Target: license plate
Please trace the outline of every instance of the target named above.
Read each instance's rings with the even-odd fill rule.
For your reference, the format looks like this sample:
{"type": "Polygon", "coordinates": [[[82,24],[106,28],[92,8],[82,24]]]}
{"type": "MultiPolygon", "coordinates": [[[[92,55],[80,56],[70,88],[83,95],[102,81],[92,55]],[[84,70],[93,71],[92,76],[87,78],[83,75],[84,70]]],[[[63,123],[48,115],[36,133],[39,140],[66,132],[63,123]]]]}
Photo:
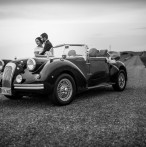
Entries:
{"type": "Polygon", "coordinates": [[[1,93],[4,95],[12,95],[11,90],[11,88],[7,88],[3,87],[1,89],[1,93]]]}

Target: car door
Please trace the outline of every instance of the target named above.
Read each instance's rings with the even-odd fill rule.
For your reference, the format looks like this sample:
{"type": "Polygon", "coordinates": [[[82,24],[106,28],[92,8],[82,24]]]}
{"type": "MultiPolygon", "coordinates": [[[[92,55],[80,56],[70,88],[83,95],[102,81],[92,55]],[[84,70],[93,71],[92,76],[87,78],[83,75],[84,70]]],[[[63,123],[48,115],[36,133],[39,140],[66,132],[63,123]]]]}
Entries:
{"type": "Polygon", "coordinates": [[[89,88],[91,86],[95,86],[100,84],[103,83],[107,82],[109,79],[109,66],[107,62],[107,59],[104,57],[90,57],[88,61],[89,63],[89,74],[90,76],[88,80],[88,84],[89,88]]]}

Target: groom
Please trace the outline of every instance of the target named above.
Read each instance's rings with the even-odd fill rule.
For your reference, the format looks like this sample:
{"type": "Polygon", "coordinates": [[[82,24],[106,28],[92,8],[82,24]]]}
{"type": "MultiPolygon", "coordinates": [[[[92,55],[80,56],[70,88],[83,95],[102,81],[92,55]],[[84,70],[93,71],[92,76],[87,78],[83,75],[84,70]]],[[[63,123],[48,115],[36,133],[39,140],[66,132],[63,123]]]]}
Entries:
{"type": "Polygon", "coordinates": [[[53,47],[51,43],[48,39],[48,35],[46,33],[42,33],[40,36],[42,41],[43,41],[44,45],[44,49],[43,50],[40,54],[40,55],[44,55],[46,51],[51,51],[49,50],[53,47]]]}

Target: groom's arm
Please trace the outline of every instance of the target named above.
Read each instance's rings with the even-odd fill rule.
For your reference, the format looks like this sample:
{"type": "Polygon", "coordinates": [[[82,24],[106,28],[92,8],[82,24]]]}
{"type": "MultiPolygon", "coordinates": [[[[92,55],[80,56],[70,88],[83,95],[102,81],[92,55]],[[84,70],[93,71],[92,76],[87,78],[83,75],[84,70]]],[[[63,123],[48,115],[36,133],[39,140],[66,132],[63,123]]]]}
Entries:
{"type": "Polygon", "coordinates": [[[46,51],[50,51],[51,47],[52,49],[52,45],[49,41],[49,43],[45,44],[43,51],[40,53],[40,55],[44,55],[46,51]]]}

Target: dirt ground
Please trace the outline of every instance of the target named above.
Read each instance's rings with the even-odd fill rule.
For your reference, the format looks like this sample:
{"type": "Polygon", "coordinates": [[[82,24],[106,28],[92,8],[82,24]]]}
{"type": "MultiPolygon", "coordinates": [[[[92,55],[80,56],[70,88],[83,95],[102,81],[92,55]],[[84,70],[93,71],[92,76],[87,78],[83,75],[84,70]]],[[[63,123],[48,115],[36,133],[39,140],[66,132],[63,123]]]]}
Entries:
{"type": "Polygon", "coordinates": [[[85,146],[113,146],[117,147],[124,146],[146,146],[146,69],[138,56],[133,56],[125,62],[128,72],[128,79],[127,88],[122,92],[115,92],[111,87],[101,88],[90,90],[84,93],[77,96],[73,102],[69,105],[61,107],[56,106],[52,105],[49,101],[43,100],[39,98],[24,98],[20,100],[15,101],[9,100],[2,96],[0,96],[0,147],[10,146],[13,147],[29,146],[31,147],[36,146],[40,147],[53,146],[85,146]]]}

